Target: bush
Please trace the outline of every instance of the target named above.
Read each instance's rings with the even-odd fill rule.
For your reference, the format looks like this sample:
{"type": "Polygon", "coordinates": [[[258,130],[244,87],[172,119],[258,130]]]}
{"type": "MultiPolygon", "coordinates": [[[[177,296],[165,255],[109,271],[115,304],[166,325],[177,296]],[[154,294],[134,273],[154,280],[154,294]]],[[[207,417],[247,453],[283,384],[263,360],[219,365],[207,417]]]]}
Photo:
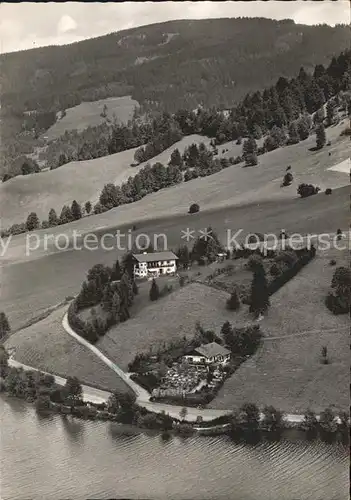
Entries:
{"type": "Polygon", "coordinates": [[[335,259],[331,259],[329,262],[330,267],[331,266],[335,266],[336,264],[336,260],[335,259]]]}
{"type": "Polygon", "coordinates": [[[312,185],[313,184],[308,184],[302,183],[298,186],[297,193],[303,198],[317,194],[320,190],[320,188],[312,185]]]}
{"type": "Polygon", "coordinates": [[[327,195],[331,195],[332,193],[332,189],[331,188],[327,188],[325,191],[326,196],[327,195]]]}
{"type": "Polygon", "coordinates": [[[282,185],[283,187],[290,186],[293,180],[293,176],[289,170],[284,176],[282,185]]]}
{"type": "Polygon", "coordinates": [[[241,304],[240,301],[240,299],[237,290],[234,290],[229,298],[226,303],[226,306],[228,310],[232,310],[234,311],[239,309],[241,304]]]}
{"type": "Polygon", "coordinates": [[[325,303],[328,309],[336,315],[349,313],[351,304],[351,272],[350,268],[344,267],[338,267],[335,271],[332,280],[331,286],[332,290],[328,294],[326,298],[325,303]]]}
{"type": "Polygon", "coordinates": [[[272,276],[275,277],[279,276],[281,273],[281,268],[275,263],[273,263],[270,268],[270,271],[269,271],[272,276]]]}
{"type": "Polygon", "coordinates": [[[153,373],[149,372],[151,373],[141,374],[135,374],[131,376],[131,379],[139,385],[145,389],[151,394],[153,390],[157,387],[160,381],[158,377],[153,373]]]}
{"type": "Polygon", "coordinates": [[[199,212],[200,208],[198,204],[197,203],[193,203],[189,208],[188,214],[189,213],[191,214],[199,212]]]}
{"type": "Polygon", "coordinates": [[[248,259],[248,260],[245,266],[248,269],[252,271],[254,271],[257,267],[258,266],[262,265],[263,260],[261,256],[259,255],[251,255],[248,259]]]}

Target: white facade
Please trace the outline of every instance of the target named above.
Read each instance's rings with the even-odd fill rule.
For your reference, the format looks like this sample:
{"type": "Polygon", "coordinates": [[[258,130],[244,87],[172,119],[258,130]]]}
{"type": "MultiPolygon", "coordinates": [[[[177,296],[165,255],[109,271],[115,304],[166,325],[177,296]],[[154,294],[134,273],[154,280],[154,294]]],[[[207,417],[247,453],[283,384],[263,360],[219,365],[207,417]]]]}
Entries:
{"type": "Polygon", "coordinates": [[[142,254],[133,257],[136,257],[136,261],[134,265],[134,274],[135,278],[158,277],[164,275],[172,275],[176,273],[176,261],[177,257],[169,254],[162,258],[162,254],[148,254],[142,254]]]}
{"type": "Polygon", "coordinates": [[[204,364],[208,365],[215,364],[223,364],[227,363],[230,359],[230,354],[224,355],[218,355],[210,357],[208,357],[196,354],[191,354],[193,355],[187,355],[183,356],[184,360],[191,364],[204,364]]]}
{"type": "Polygon", "coordinates": [[[230,360],[231,354],[229,350],[213,341],[212,343],[204,344],[197,348],[187,355],[183,356],[183,360],[191,364],[202,364],[206,365],[219,364],[226,364],[230,360]]]}

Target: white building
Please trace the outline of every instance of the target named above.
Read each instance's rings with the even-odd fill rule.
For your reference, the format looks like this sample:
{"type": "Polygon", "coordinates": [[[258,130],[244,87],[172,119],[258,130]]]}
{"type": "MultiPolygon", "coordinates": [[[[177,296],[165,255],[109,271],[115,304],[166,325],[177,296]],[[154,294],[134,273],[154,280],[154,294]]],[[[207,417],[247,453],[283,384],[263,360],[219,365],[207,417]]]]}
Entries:
{"type": "Polygon", "coordinates": [[[158,277],[162,275],[171,275],[175,274],[177,269],[176,262],[179,258],[172,252],[166,251],[164,252],[159,252],[149,253],[145,252],[141,254],[133,254],[134,262],[134,278],[158,277]]]}
{"type": "Polygon", "coordinates": [[[227,349],[221,345],[215,342],[211,342],[213,343],[204,344],[197,348],[187,355],[183,356],[183,360],[191,364],[203,364],[207,365],[214,364],[225,364],[230,360],[231,352],[227,349]]]}

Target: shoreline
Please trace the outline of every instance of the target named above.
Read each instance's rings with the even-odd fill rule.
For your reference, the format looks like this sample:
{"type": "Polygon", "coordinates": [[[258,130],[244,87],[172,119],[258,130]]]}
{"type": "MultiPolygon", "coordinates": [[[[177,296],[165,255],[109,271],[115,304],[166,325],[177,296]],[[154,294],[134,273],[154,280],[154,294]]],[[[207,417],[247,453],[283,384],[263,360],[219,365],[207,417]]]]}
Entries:
{"type": "MultiPolygon", "coordinates": [[[[151,395],[143,388],[130,379],[131,374],[125,372],[108,358],[98,349],[73,331],[68,322],[67,314],[66,312],[62,320],[62,325],[65,331],[77,341],[96,355],[128,385],[136,397],[136,404],[141,408],[151,413],[160,414],[164,413],[168,415],[172,418],[179,421],[179,414],[183,407],[175,405],[166,404],[150,401],[151,395]]],[[[186,417],[183,422],[189,424],[194,424],[199,421],[198,417],[201,417],[201,422],[210,422],[221,417],[229,417],[232,413],[234,409],[220,410],[208,408],[200,409],[192,407],[186,407],[188,412],[186,417]]],[[[106,403],[112,392],[97,388],[90,385],[82,384],[83,394],[83,400],[85,403],[100,404],[106,403]]],[[[11,354],[8,361],[10,367],[21,368],[26,371],[34,371],[53,376],[57,385],[64,386],[67,378],[41,370],[16,361],[11,354]]],[[[284,413],[284,422],[293,427],[300,425],[304,420],[304,415],[300,414],[284,413]]],[[[196,426],[195,430],[199,431],[203,430],[207,431],[213,427],[208,426],[204,427],[200,426],[196,426]]],[[[261,413],[259,418],[263,419],[263,413],[261,413]]],[[[338,415],[335,420],[340,423],[338,415]]],[[[215,424],[214,429],[219,428],[215,424]]],[[[316,415],[318,421],[320,416],[316,415]]],[[[221,426],[228,424],[220,424],[221,426]]]]}

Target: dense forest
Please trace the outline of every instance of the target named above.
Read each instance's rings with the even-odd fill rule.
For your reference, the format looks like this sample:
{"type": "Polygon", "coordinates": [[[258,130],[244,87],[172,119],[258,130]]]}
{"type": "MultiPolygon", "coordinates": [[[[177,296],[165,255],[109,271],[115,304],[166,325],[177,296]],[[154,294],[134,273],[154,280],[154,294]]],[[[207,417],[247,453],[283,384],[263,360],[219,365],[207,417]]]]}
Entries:
{"type": "MultiPolygon", "coordinates": [[[[296,77],[289,79],[280,77],[275,85],[267,89],[247,94],[244,99],[227,114],[214,108],[209,109],[201,108],[195,111],[182,109],[173,114],[164,112],[149,122],[132,121],[128,126],[114,125],[108,134],[102,125],[91,130],[90,141],[86,145],[77,139],[86,136],[75,132],[65,134],[66,144],[76,153],[74,159],[86,159],[87,150],[91,158],[139,146],[135,153],[136,163],[147,161],[179,140],[182,135],[200,134],[211,138],[210,146],[191,144],[182,154],[175,148],[166,167],[159,162],[153,165],[147,164],[120,186],[109,183],[103,188],[98,203],[93,207],[88,199],[84,206],[85,214],[104,212],[118,206],[139,200],[148,194],[173,185],[213,174],[231,165],[243,162],[248,167],[258,165],[258,156],[272,150],[297,143],[308,138],[311,133],[316,133],[316,149],[323,148],[326,142],[325,128],[337,123],[340,114],[351,116],[351,49],[332,59],[328,67],[318,64],[310,76],[302,67],[296,77]],[[242,145],[242,155],[236,158],[218,159],[218,145],[233,140],[242,145]],[[258,147],[256,140],[264,136],[263,146],[258,147]]],[[[48,213],[48,220],[42,222],[41,227],[46,228],[76,220],[82,217],[82,210],[74,199],[71,207],[64,206],[59,217],[53,209],[48,213]]],[[[40,222],[36,214],[30,213],[25,223],[15,225],[0,234],[6,236],[40,228],[40,222]]],[[[73,159],[65,156],[61,161],[73,159]]],[[[350,134],[350,126],[345,131],[350,134]]],[[[31,164],[26,169],[34,168],[31,164]]]]}
{"type": "Polygon", "coordinates": [[[91,101],[113,96],[131,95],[147,109],[159,109],[172,113],[181,108],[192,110],[200,104],[207,108],[214,106],[221,109],[230,108],[247,93],[272,85],[280,77],[292,77],[303,65],[308,73],[316,63],[328,64],[335,53],[348,47],[350,31],[348,26],[314,26],[296,25],[292,20],[278,21],[266,19],[240,19],[229,19],[186,21],[174,21],[131,29],[62,47],[48,47],[2,55],[0,59],[1,69],[1,92],[2,148],[3,158],[1,172],[8,170],[10,161],[20,154],[25,154],[31,151],[38,133],[52,124],[56,112],[76,105],[83,101],[91,101]],[[22,114],[35,109],[34,115],[22,114]]]}
{"type": "Polygon", "coordinates": [[[320,110],[315,120],[323,121],[325,112],[320,108],[332,97],[338,95],[339,103],[330,102],[327,109],[327,125],[331,124],[336,104],[343,106],[346,111],[349,105],[350,97],[348,92],[351,88],[351,51],[347,51],[334,58],[327,68],[317,63],[311,75],[301,68],[296,77],[289,79],[280,77],[274,86],[261,91],[248,93],[244,99],[225,113],[214,107],[210,108],[200,107],[196,110],[179,109],[173,114],[166,112],[159,113],[157,117],[141,120],[136,117],[129,125],[114,124],[110,126],[104,124],[89,128],[80,133],[76,131],[68,131],[58,140],[50,144],[46,153],[48,166],[53,169],[71,161],[91,159],[138,147],[135,157],[136,163],[141,163],[149,160],[181,139],[182,135],[199,134],[213,138],[216,145],[250,136],[258,140],[270,130],[264,149],[268,151],[285,144],[288,134],[290,143],[295,143],[308,137],[311,124],[309,115],[320,110]]]}

